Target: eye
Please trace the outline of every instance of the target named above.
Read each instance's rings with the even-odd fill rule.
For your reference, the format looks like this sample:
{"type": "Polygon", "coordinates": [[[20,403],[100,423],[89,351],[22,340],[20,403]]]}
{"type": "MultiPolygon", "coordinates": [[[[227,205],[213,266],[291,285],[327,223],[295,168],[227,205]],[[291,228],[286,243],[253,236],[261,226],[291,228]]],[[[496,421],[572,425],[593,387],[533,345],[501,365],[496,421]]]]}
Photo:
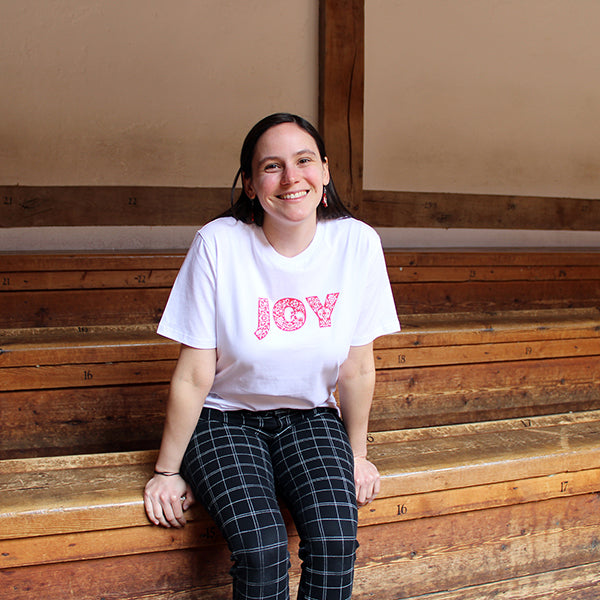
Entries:
{"type": "Polygon", "coordinates": [[[308,164],[312,162],[312,158],[308,157],[303,157],[299,159],[298,163],[301,165],[308,164]]]}
{"type": "Polygon", "coordinates": [[[263,168],[267,172],[272,172],[276,171],[281,168],[279,163],[272,162],[274,163],[269,163],[265,164],[263,168]]]}

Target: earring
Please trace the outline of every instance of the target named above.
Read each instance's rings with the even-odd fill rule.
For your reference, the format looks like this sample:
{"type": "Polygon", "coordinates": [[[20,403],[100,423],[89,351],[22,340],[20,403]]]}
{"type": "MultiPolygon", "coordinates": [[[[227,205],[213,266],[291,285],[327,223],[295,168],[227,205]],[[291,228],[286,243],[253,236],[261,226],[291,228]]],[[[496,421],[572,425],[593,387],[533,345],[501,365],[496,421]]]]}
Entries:
{"type": "Polygon", "coordinates": [[[324,187],[323,192],[322,203],[325,208],[329,207],[328,206],[327,199],[327,194],[325,189],[324,187]]]}

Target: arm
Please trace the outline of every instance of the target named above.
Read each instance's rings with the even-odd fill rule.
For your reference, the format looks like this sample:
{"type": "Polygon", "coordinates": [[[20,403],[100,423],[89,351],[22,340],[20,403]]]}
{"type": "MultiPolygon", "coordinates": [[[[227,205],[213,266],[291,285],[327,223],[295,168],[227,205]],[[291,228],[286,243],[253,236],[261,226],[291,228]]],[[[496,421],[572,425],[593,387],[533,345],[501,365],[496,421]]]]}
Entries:
{"type": "MultiPolygon", "coordinates": [[[[206,397],[211,389],[214,378],[216,365],[216,349],[203,350],[182,346],[179,358],[171,382],[165,424],[161,446],[155,470],[168,473],[179,473],[181,462],[187,446],[195,428],[206,397]]],[[[168,476],[155,474],[145,487],[144,502],[148,517],[156,525],[180,527],[186,523],[183,513],[194,501],[190,487],[180,475],[168,476]]]]}
{"type": "Polygon", "coordinates": [[[338,383],[339,398],[342,417],[349,436],[355,460],[355,480],[357,492],[357,502],[361,506],[373,500],[380,490],[380,478],[376,466],[367,460],[367,436],[368,420],[373,396],[375,381],[375,370],[373,352],[373,343],[362,346],[352,346],[347,358],[340,368],[338,383]]]}

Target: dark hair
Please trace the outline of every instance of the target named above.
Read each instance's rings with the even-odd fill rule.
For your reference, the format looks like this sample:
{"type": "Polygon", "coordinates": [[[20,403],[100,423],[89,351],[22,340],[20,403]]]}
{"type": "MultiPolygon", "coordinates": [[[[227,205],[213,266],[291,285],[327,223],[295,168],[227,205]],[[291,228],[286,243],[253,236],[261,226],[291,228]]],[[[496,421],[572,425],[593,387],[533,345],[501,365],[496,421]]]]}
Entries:
{"type": "MultiPolygon", "coordinates": [[[[255,125],[248,133],[243,143],[240,156],[240,167],[234,179],[230,194],[231,206],[222,216],[231,216],[245,223],[253,222],[262,227],[264,219],[264,211],[260,203],[249,198],[243,188],[236,202],[235,197],[236,185],[240,175],[246,178],[252,177],[252,163],[257,142],[266,131],[275,126],[286,123],[293,123],[308,133],[314,140],[318,148],[321,160],[325,162],[326,156],[324,142],[320,134],[312,124],[300,116],[288,113],[275,113],[264,118],[255,125]]],[[[327,220],[350,217],[352,216],[349,210],[340,200],[330,175],[329,183],[324,186],[327,196],[327,208],[321,202],[317,208],[317,220],[327,220]]]]}

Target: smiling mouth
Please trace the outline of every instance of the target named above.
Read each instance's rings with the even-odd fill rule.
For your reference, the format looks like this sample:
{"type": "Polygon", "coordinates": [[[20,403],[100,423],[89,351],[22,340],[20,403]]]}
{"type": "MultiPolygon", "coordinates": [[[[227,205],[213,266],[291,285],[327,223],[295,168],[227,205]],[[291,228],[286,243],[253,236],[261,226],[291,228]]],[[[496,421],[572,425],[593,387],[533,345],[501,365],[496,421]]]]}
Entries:
{"type": "Polygon", "coordinates": [[[307,195],[308,192],[306,190],[302,190],[302,191],[279,195],[277,197],[283,200],[292,200],[302,198],[307,195]]]}

